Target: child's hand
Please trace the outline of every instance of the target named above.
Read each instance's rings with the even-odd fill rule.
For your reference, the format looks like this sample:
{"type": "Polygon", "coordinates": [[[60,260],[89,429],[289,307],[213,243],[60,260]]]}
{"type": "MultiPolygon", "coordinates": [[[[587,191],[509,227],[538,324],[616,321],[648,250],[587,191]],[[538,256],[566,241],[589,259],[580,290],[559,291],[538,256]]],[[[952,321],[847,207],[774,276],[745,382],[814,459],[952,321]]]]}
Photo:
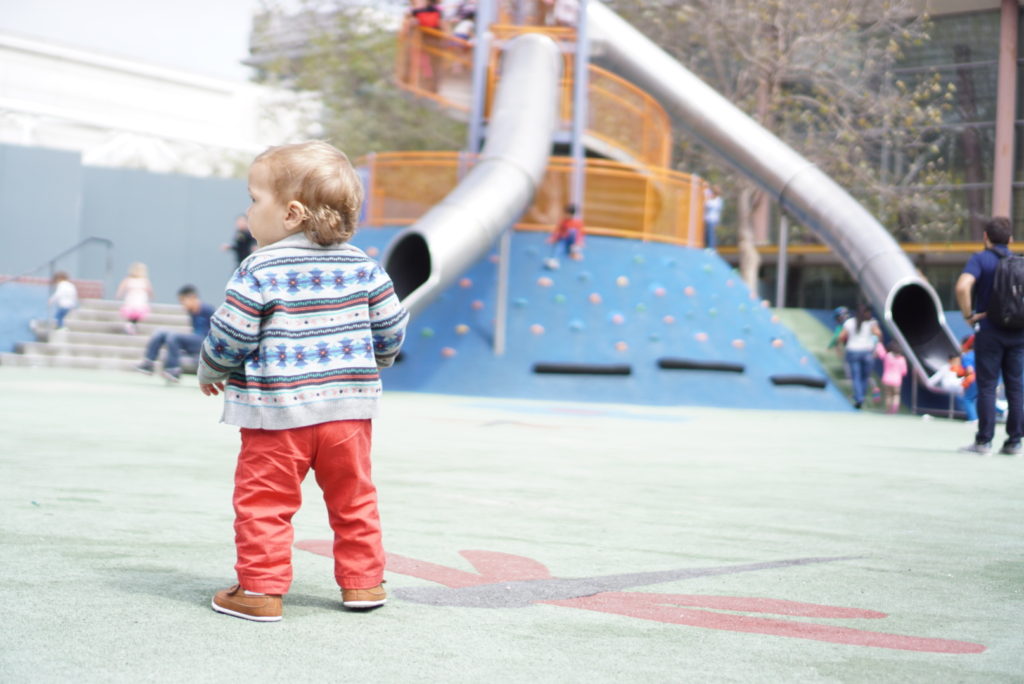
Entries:
{"type": "Polygon", "coordinates": [[[217,396],[219,392],[223,392],[225,387],[224,382],[217,382],[213,383],[200,383],[199,388],[202,393],[207,396],[217,396]]]}

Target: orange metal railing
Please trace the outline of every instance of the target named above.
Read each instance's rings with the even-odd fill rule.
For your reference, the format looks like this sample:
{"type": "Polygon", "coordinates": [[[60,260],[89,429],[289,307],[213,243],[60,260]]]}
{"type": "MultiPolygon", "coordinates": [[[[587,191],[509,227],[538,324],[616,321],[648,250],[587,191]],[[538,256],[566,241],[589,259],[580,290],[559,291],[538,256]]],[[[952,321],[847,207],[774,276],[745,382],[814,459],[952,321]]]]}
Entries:
{"type": "MultiPolygon", "coordinates": [[[[620,151],[636,162],[654,166],[669,166],[672,130],[668,115],[653,97],[621,78],[601,68],[590,65],[587,134],[620,151]]],[[[420,27],[413,27],[401,33],[396,66],[396,80],[400,87],[457,111],[468,112],[471,102],[472,45],[441,31],[420,27]]],[[[541,32],[566,45],[560,104],[562,124],[567,126],[572,117],[573,58],[571,48],[576,34],[569,28],[496,25],[491,30],[498,44],[527,32],[541,32]]],[[[490,64],[487,88],[488,108],[500,76],[500,67],[496,52],[490,64]]]]}
{"type": "MultiPolygon", "coordinates": [[[[697,177],[661,168],[638,168],[612,161],[588,159],[586,165],[584,216],[587,234],[664,242],[694,247],[703,247],[703,181],[697,177]]],[[[407,225],[415,221],[452,190],[475,161],[471,155],[454,152],[394,152],[371,155],[360,160],[368,175],[366,224],[373,226],[407,225]]],[[[549,231],[558,222],[569,199],[573,161],[569,158],[553,157],[533,202],[516,227],[521,230],[549,231]]]]}
{"type": "Polygon", "coordinates": [[[423,27],[413,26],[402,31],[399,39],[395,71],[396,82],[402,88],[418,96],[429,99],[454,110],[468,112],[471,104],[472,44],[441,31],[423,27]]]}

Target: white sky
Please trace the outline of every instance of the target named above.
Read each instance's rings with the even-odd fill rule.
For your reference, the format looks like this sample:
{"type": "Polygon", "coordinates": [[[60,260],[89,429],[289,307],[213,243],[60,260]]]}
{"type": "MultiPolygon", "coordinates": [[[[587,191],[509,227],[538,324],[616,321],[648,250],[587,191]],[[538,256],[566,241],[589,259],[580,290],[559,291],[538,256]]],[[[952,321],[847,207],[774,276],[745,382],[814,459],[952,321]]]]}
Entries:
{"type": "Polygon", "coordinates": [[[233,80],[247,80],[249,70],[239,62],[248,55],[248,41],[252,17],[262,4],[259,0],[0,0],[0,31],[150,63],[233,80]]]}

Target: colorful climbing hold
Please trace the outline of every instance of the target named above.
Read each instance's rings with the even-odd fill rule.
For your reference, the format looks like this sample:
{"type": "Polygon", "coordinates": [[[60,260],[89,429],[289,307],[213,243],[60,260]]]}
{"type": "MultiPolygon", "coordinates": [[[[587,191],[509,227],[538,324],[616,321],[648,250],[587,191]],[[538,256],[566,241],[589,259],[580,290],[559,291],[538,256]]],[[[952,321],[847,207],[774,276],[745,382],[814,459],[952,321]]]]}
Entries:
{"type": "Polygon", "coordinates": [[[445,347],[441,349],[441,355],[446,358],[450,358],[455,356],[457,352],[454,348],[450,347],[445,347]]]}
{"type": "Polygon", "coordinates": [[[473,283],[471,279],[467,277],[460,279],[459,284],[460,288],[466,289],[471,288],[473,283]]]}
{"type": "Polygon", "coordinates": [[[575,319],[569,322],[569,327],[571,331],[578,332],[584,330],[585,326],[583,322],[579,319],[575,319]]]}
{"type": "Polygon", "coordinates": [[[703,332],[698,332],[694,334],[694,339],[698,342],[702,343],[707,341],[708,337],[707,333],[703,332]]]}
{"type": "Polygon", "coordinates": [[[480,310],[484,309],[485,305],[482,300],[474,300],[471,304],[471,308],[476,311],[480,311],[480,310]]]}
{"type": "Polygon", "coordinates": [[[696,293],[696,289],[691,286],[686,286],[683,291],[685,295],[689,297],[693,297],[696,293]]]}
{"type": "Polygon", "coordinates": [[[374,246],[370,246],[365,249],[365,253],[371,258],[375,258],[380,254],[380,249],[374,246]]]}
{"type": "Polygon", "coordinates": [[[532,324],[529,329],[532,334],[536,335],[540,335],[544,334],[545,330],[543,326],[539,324],[532,324]]]}
{"type": "Polygon", "coordinates": [[[621,313],[615,312],[610,315],[609,318],[610,322],[616,325],[621,325],[625,323],[625,318],[621,313]]]}
{"type": "Polygon", "coordinates": [[[546,276],[540,276],[537,281],[537,285],[547,288],[553,286],[553,280],[546,276]]]}
{"type": "Polygon", "coordinates": [[[427,338],[431,338],[435,335],[435,331],[429,327],[422,328],[420,333],[422,337],[427,338]]]}
{"type": "Polygon", "coordinates": [[[593,304],[597,305],[602,303],[602,298],[599,293],[593,292],[588,297],[588,301],[593,304]]]}
{"type": "Polygon", "coordinates": [[[738,349],[742,349],[746,346],[744,340],[736,338],[738,339],[733,339],[731,343],[734,348],[738,349]]]}
{"type": "Polygon", "coordinates": [[[662,286],[658,285],[654,285],[651,290],[655,297],[664,297],[667,293],[666,289],[662,286]]]}
{"type": "Polygon", "coordinates": [[[619,341],[615,343],[614,348],[619,352],[624,352],[628,350],[628,344],[624,341],[619,341]]]}
{"type": "Polygon", "coordinates": [[[647,306],[644,302],[640,302],[635,305],[635,310],[640,313],[642,313],[646,311],[647,310],[647,306]]]}
{"type": "Polygon", "coordinates": [[[784,346],[784,343],[782,339],[778,338],[773,338],[771,342],[771,345],[775,348],[780,348],[784,346]]]}
{"type": "Polygon", "coordinates": [[[674,324],[676,320],[674,316],[670,315],[665,315],[662,319],[663,323],[667,324],[665,325],[670,325],[674,324]]]}
{"type": "Polygon", "coordinates": [[[455,333],[458,335],[464,335],[469,332],[469,326],[465,324],[459,324],[455,326],[455,333]]]}
{"type": "Polygon", "coordinates": [[[554,303],[561,304],[566,301],[566,295],[559,293],[553,296],[552,299],[554,303]]]}
{"type": "Polygon", "coordinates": [[[616,285],[623,288],[629,286],[629,278],[623,275],[621,275],[616,278],[616,285]]]}

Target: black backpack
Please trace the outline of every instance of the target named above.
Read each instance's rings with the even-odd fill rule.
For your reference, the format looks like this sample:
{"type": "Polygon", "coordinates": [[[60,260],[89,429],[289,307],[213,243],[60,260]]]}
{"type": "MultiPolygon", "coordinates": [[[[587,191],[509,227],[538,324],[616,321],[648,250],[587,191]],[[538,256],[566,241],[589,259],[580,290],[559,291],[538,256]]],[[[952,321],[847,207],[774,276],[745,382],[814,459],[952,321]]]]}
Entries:
{"type": "Polygon", "coordinates": [[[992,290],[987,310],[987,319],[999,327],[1009,329],[1024,329],[1024,256],[1010,254],[1006,256],[994,250],[990,250],[999,257],[999,262],[995,271],[992,290]]]}

